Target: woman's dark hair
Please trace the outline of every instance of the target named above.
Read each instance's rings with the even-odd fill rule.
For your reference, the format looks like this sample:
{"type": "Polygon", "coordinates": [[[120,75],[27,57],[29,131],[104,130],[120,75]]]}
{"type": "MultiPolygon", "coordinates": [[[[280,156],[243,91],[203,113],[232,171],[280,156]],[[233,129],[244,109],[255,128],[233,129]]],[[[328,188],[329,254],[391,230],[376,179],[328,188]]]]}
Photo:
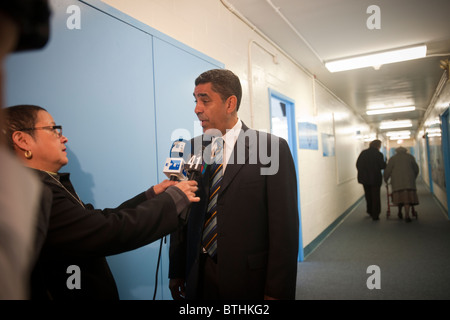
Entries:
{"type": "MultiPolygon", "coordinates": [[[[6,142],[11,149],[14,150],[14,143],[12,139],[12,136],[15,131],[26,131],[22,129],[34,128],[37,120],[37,115],[39,111],[46,111],[45,109],[39,106],[33,105],[18,105],[10,107],[4,109],[4,113],[5,119],[4,123],[5,129],[6,142]]],[[[29,129],[28,133],[32,136],[34,136],[34,131],[29,129]]]]}
{"type": "Polygon", "coordinates": [[[234,73],[229,70],[223,69],[212,69],[201,74],[195,81],[195,86],[200,84],[211,83],[212,89],[220,95],[223,101],[224,101],[231,96],[236,96],[237,100],[237,104],[236,109],[238,112],[242,96],[242,89],[240,81],[238,77],[234,73]]]}

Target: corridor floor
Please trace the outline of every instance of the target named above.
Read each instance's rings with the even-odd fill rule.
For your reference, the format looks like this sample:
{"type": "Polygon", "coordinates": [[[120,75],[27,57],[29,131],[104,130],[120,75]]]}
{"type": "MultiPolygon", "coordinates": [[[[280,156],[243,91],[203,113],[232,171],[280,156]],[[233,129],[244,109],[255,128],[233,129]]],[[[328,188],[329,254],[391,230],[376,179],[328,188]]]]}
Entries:
{"type": "Polygon", "coordinates": [[[381,188],[382,209],[379,221],[374,221],[365,213],[365,200],[363,199],[357,206],[343,221],[298,267],[296,300],[364,300],[381,299],[385,300],[398,299],[450,299],[450,222],[444,212],[423,182],[418,182],[418,193],[420,204],[416,207],[418,219],[408,223],[397,218],[397,207],[391,207],[391,216],[386,219],[386,190],[384,184],[381,188]]]}

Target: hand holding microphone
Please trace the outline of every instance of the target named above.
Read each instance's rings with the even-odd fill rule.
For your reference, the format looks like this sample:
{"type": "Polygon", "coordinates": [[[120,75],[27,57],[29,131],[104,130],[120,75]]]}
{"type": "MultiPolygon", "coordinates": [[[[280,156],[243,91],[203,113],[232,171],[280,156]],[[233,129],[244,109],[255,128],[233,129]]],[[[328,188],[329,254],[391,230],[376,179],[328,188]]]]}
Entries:
{"type": "Polygon", "coordinates": [[[197,181],[193,180],[186,180],[180,182],[175,185],[175,187],[179,188],[188,198],[190,202],[199,202],[200,198],[196,196],[196,192],[198,189],[197,185],[198,185],[197,181]]]}
{"type": "Polygon", "coordinates": [[[177,182],[166,179],[167,180],[164,180],[160,183],[153,186],[153,189],[156,195],[157,195],[164,192],[168,187],[172,186],[177,184],[177,182]]]}
{"type": "Polygon", "coordinates": [[[188,198],[190,202],[198,202],[201,200],[195,194],[198,189],[197,185],[198,185],[197,181],[193,180],[194,176],[196,176],[195,172],[199,171],[201,166],[201,156],[199,161],[194,155],[189,159],[187,155],[190,150],[190,143],[181,138],[173,142],[170,152],[170,157],[166,159],[163,171],[166,176],[170,179],[170,181],[166,180],[162,182],[166,188],[171,185],[173,185],[181,190],[188,198]]]}
{"type": "Polygon", "coordinates": [[[153,186],[154,191],[156,195],[157,195],[164,192],[168,187],[173,186],[174,186],[180,189],[188,198],[190,202],[197,202],[201,199],[200,198],[195,196],[195,194],[198,189],[197,185],[198,183],[194,180],[187,180],[179,182],[180,181],[169,180],[167,179],[158,184],[153,186]]]}

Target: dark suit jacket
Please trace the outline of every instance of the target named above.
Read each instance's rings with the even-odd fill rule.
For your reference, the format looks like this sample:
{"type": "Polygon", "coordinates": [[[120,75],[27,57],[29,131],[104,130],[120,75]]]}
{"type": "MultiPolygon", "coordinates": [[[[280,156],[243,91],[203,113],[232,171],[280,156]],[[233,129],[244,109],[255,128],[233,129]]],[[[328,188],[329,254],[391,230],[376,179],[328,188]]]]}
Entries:
{"type": "MultiPolygon", "coordinates": [[[[65,190],[45,172],[35,170],[41,179],[45,187],[52,191],[49,197],[42,199],[46,207],[51,206],[50,216],[40,215],[38,225],[38,236],[37,243],[42,244],[42,249],[32,274],[31,295],[33,299],[119,299],[115,282],[106,260],[105,256],[121,253],[150,243],[167,234],[174,231],[180,224],[175,204],[170,195],[163,193],[150,200],[142,193],[120,205],[117,209],[95,210],[92,205],[86,204],[84,208],[65,190]],[[81,289],[68,290],[66,282],[73,272],[67,273],[67,268],[72,265],[80,267],[81,279],[81,289]]],[[[75,191],[69,179],[69,174],[59,174],[60,181],[70,193],[75,195],[75,191]]]]}
{"type": "MultiPolygon", "coordinates": [[[[275,136],[252,130],[243,124],[241,132],[225,172],[218,198],[218,239],[217,260],[220,296],[224,299],[263,299],[264,295],[280,299],[295,299],[299,232],[296,173],[292,157],[286,141],[275,136]],[[269,175],[261,174],[261,169],[268,169],[272,165],[279,163],[277,173],[269,175]],[[272,152],[274,158],[270,164],[265,156],[272,152]]],[[[202,228],[207,205],[209,173],[207,169],[199,185],[200,202],[193,204],[187,226],[171,235],[169,277],[186,279],[186,298],[191,299],[197,298],[197,287],[199,276],[199,258],[201,250],[202,228]]],[[[203,139],[201,135],[193,140],[194,148],[202,145],[197,141],[203,139]]]]}
{"type": "Polygon", "coordinates": [[[364,185],[371,186],[381,186],[382,182],[382,175],[381,170],[387,167],[385,162],[383,154],[375,147],[370,147],[362,151],[358,157],[356,164],[357,170],[358,171],[357,178],[359,183],[364,185]]]}

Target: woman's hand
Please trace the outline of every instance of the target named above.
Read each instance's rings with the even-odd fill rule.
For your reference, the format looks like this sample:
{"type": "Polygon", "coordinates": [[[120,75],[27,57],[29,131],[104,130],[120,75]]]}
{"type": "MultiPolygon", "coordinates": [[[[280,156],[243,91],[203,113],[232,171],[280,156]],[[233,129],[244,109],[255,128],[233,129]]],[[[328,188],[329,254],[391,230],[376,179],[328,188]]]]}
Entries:
{"type": "Polygon", "coordinates": [[[185,180],[187,181],[182,181],[175,185],[175,187],[178,187],[181,191],[185,193],[188,198],[190,202],[199,202],[201,198],[197,197],[196,198],[195,192],[198,190],[198,186],[197,188],[198,183],[194,180],[185,180]]]}
{"type": "Polygon", "coordinates": [[[153,186],[154,191],[156,195],[157,195],[164,192],[167,188],[171,186],[175,186],[179,188],[183,193],[185,193],[188,198],[190,202],[199,202],[201,198],[197,197],[196,197],[195,193],[198,189],[197,185],[199,184],[194,180],[188,180],[179,182],[177,181],[172,181],[165,179],[167,180],[165,180],[158,184],[153,186]]]}
{"type": "Polygon", "coordinates": [[[179,182],[175,181],[171,181],[166,179],[167,180],[165,180],[158,184],[153,186],[153,189],[156,195],[162,193],[170,186],[176,185],[179,182]]]}

